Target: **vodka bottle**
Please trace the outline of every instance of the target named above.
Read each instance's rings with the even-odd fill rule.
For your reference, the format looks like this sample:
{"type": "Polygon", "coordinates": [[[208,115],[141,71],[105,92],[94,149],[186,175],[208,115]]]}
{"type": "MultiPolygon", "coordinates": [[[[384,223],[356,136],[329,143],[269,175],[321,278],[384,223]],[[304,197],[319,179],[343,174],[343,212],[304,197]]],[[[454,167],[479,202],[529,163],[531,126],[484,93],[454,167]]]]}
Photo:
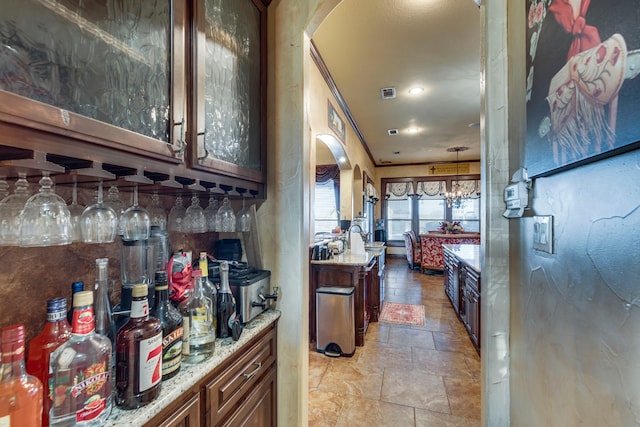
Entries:
{"type": "Polygon", "coordinates": [[[26,373],[24,359],[25,335],[24,326],[20,324],[6,327],[2,329],[1,338],[2,366],[0,370],[2,377],[0,381],[0,426],[16,427],[29,426],[40,426],[43,407],[43,386],[39,379],[26,373]]]}
{"type": "Polygon", "coordinates": [[[115,337],[116,331],[108,291],[108,258],[96,259],[96,277],[94,289],[95,296],[95,319],[96,333],[106,336],[111,341],[112,347],[111,363],[113,368],[115,361],[115,337]]]}
{"type": "Polygon", "coordinates": [[[208,278],[208,258],[206,252],[201,252],[199,260],[199,267],[202,273],[202,280],[203,288],[205,295],[211,299],[212,303],[212,310],[213,326],[216,331],[217,329],[217,288],[215,284],[208,278]]]}
{"type": "Polygon", "coordinates": [[[53,299],[47,301],[47,321],[41,333],[32,339],[29,344],[29,348],[27,360],[27,372],[40,380],[44,386],[43,401],[42,426],[49,426],[49,412],[51,408],[52,402],[51,396],[49,392],[49,388],[52,377],[50,369],[50,362],[51,354],[71,337],[71,327],[66,319],[66,299],[61,297],[53,299]]]}
{"type": "Polygon", "coordinates": [[[160,384],[162,376],[162,327],[159,320],[149,316],[149,307],[147,298],[148,290],[147,284],[135,284],[132,291],[132,301],[130,319],[118,332],[116,339],[116,375],[117,405],[125,409],[135,409],[150,403],[160,394],[160,384]]]}
{"type": "Polygon", "coordinates": [[[179,309],[183,318],[183,361],[187,363],[197,363],[209,359],[213,354],[215,346],[215,329],[213,326],[213,316],[212,303],[211,299],[204,294],[202,282],[202,274],[200,269],[194,269],[192,272],[193,284],[193,291],[189,298],[180,304],[179,309]]]}
{"type": "Polygon", "coordinates": [[[73,298],[74,309],[71,338],[55,350],[51,357],[52,381],[51,389],[53,402],[50,414],[50,426],[102,426],[112,410],[112,383],[110,376],[111,343],[108,338],[95,332],[95,322],[93,308],[93,291],[82,291],[76,293],[73,298]]]}
{"type": "Polygon", "coordinates": [[[166,380],[174,376],[180,371],[182,355],[183,319],[181,315],[178,311],[171,303],[168,296],[168,292],[167,275],[166,271],[156,271],[155,276],[155,304],[150,314],[161,322],[162,330],[162,381],[166,380]]]}

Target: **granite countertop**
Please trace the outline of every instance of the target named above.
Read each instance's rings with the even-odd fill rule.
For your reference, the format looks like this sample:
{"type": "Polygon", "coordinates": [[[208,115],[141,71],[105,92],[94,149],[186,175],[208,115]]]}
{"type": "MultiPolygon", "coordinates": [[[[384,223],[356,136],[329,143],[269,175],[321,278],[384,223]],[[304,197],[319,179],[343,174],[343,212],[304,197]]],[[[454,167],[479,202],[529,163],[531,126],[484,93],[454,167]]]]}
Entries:
{"type": "Polygon", "coordinates": [[[174,377],[161,383],[161,392],[157,399],[144,407],[134,410],[122,410],[114,405],[105,426],[141,426],[150,420],[167,406],[178,398],[183,393],[211,373],[214,369],[231,356],[241,347],[268,327],[280,317],[280,310],[269,310],[259,315],[245,326],[239,340],[235,342],[230,338],[216,340],[213,358],[198,364],[182,364],[180,372],[174,377]]]}
{"type": "Polygon", "coordinates": [[[445,244],[442,245],[444,249],[449,251],[459,259],[479,273],[481,272],[480,261],[480,246],[472,244],[445,244]]]}
{"type": "Polygon", "coordinates": [[[371,250],[367,250],[363,253],[352,253],[349,249],[340,254],[332,256],[333,258],[325,260],[310,260],[311,264],[335,265],[356,266],[368,266],[372,259],[380,254],[380,249],[373,249],[371,250]]]}

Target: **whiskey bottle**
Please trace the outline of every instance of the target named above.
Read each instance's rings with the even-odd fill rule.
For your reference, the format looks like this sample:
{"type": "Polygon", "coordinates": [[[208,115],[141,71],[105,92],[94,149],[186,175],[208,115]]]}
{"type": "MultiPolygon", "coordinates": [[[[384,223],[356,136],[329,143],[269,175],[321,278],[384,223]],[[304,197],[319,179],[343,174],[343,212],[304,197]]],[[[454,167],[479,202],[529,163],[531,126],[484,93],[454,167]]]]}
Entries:
{"type": "Polygon", "coordinates": [[[173,377],[179,372],[181,366],[182,354],[183,319],[179,312],[171,303],[168,296],[168,292],[167,275],[166,271],[156,271],[155,276],[155,304],[150,314],[161,322],[162,330],[162,379],[163,381],[173,377]]]}
{"type": "Polygon", "coordinates": [[[59,426],[78,425],[83,426],[102,426],[112,410],[112,389],[110,375],[111,342],[108,338],[95,332],[95,322],[93,308],[93,291],[80,291],[73,296],[73,310],[72,333],[70,339],[55,350],[51,356],[50,367],[52,371],[52,407],[50,411],[50,426],[59,426]]]}
{"type": "Polygon", "coordinates": [[[25,337],[24,326],[20,324],[2,328],[1,337],[2,366],[0,370],[2,377],[0,381],[0,426],[40,426],[43,407],[43,387],[41,381],[34,376],[26,374],[24,359],[25,337]]]}
{"type": "Polygon", "coordinates": [[[149,315],[149,307],[147,298],[148,290],[147,284],[137,284],[133,287],[130,319],[118,332],[116,339],[116,377],[117,405],[124,409],[134,409],[146,405],[155,399],[160,393],[162,373],[162,326],[159,320],[149,315]]]}

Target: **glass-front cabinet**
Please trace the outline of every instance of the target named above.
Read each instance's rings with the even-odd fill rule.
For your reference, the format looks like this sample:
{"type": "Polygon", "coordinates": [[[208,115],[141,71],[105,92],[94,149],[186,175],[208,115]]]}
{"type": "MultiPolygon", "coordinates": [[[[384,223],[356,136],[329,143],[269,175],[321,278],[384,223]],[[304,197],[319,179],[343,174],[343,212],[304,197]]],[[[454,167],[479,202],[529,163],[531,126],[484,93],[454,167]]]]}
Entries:
{"type": "Polygon", "coordinates": [[[187,120],[185,84],[184,38],[185,7],[179,2],[164,1],[80,0],[1,0],[0,32],[0,111],[3,120],[77,139],[173,161],[180,162],[184,151],[187,120]]]}
{"type": "Polygon", "coordinates": [[[239,176],[264,183],[265,175],[265,154],[263,141],[265,137],[266,59],[266,8],[260,1],[244,0],[194,0],[197,36],[193,60],[194,80],[196,84],[192,106],[195,111],[196,124],[192,136],[195,143],[191,151],[193,168],[220,170],[235,176],[239,176]]]}

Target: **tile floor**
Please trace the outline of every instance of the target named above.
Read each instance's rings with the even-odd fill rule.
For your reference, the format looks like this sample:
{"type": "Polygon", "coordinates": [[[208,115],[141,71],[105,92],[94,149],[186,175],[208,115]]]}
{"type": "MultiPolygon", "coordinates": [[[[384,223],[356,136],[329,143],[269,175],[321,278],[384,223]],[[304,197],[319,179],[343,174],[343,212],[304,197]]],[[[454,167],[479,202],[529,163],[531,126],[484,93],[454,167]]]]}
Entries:
{"type": "Polygon", "coordinates": [[[353,358],[330,358],[314,351],[309,351],[309,427],[365,426],[370,427],[438,426],[480,426],[480,360],[462,324],[457,318],[444,292],[442,276],[424,274],[409,270],[405,258],[387,257],[385,301],[425,305],[425,327],[395,325],[387,323],[369,324],[364,347],[357,347],[353,358]]]}

